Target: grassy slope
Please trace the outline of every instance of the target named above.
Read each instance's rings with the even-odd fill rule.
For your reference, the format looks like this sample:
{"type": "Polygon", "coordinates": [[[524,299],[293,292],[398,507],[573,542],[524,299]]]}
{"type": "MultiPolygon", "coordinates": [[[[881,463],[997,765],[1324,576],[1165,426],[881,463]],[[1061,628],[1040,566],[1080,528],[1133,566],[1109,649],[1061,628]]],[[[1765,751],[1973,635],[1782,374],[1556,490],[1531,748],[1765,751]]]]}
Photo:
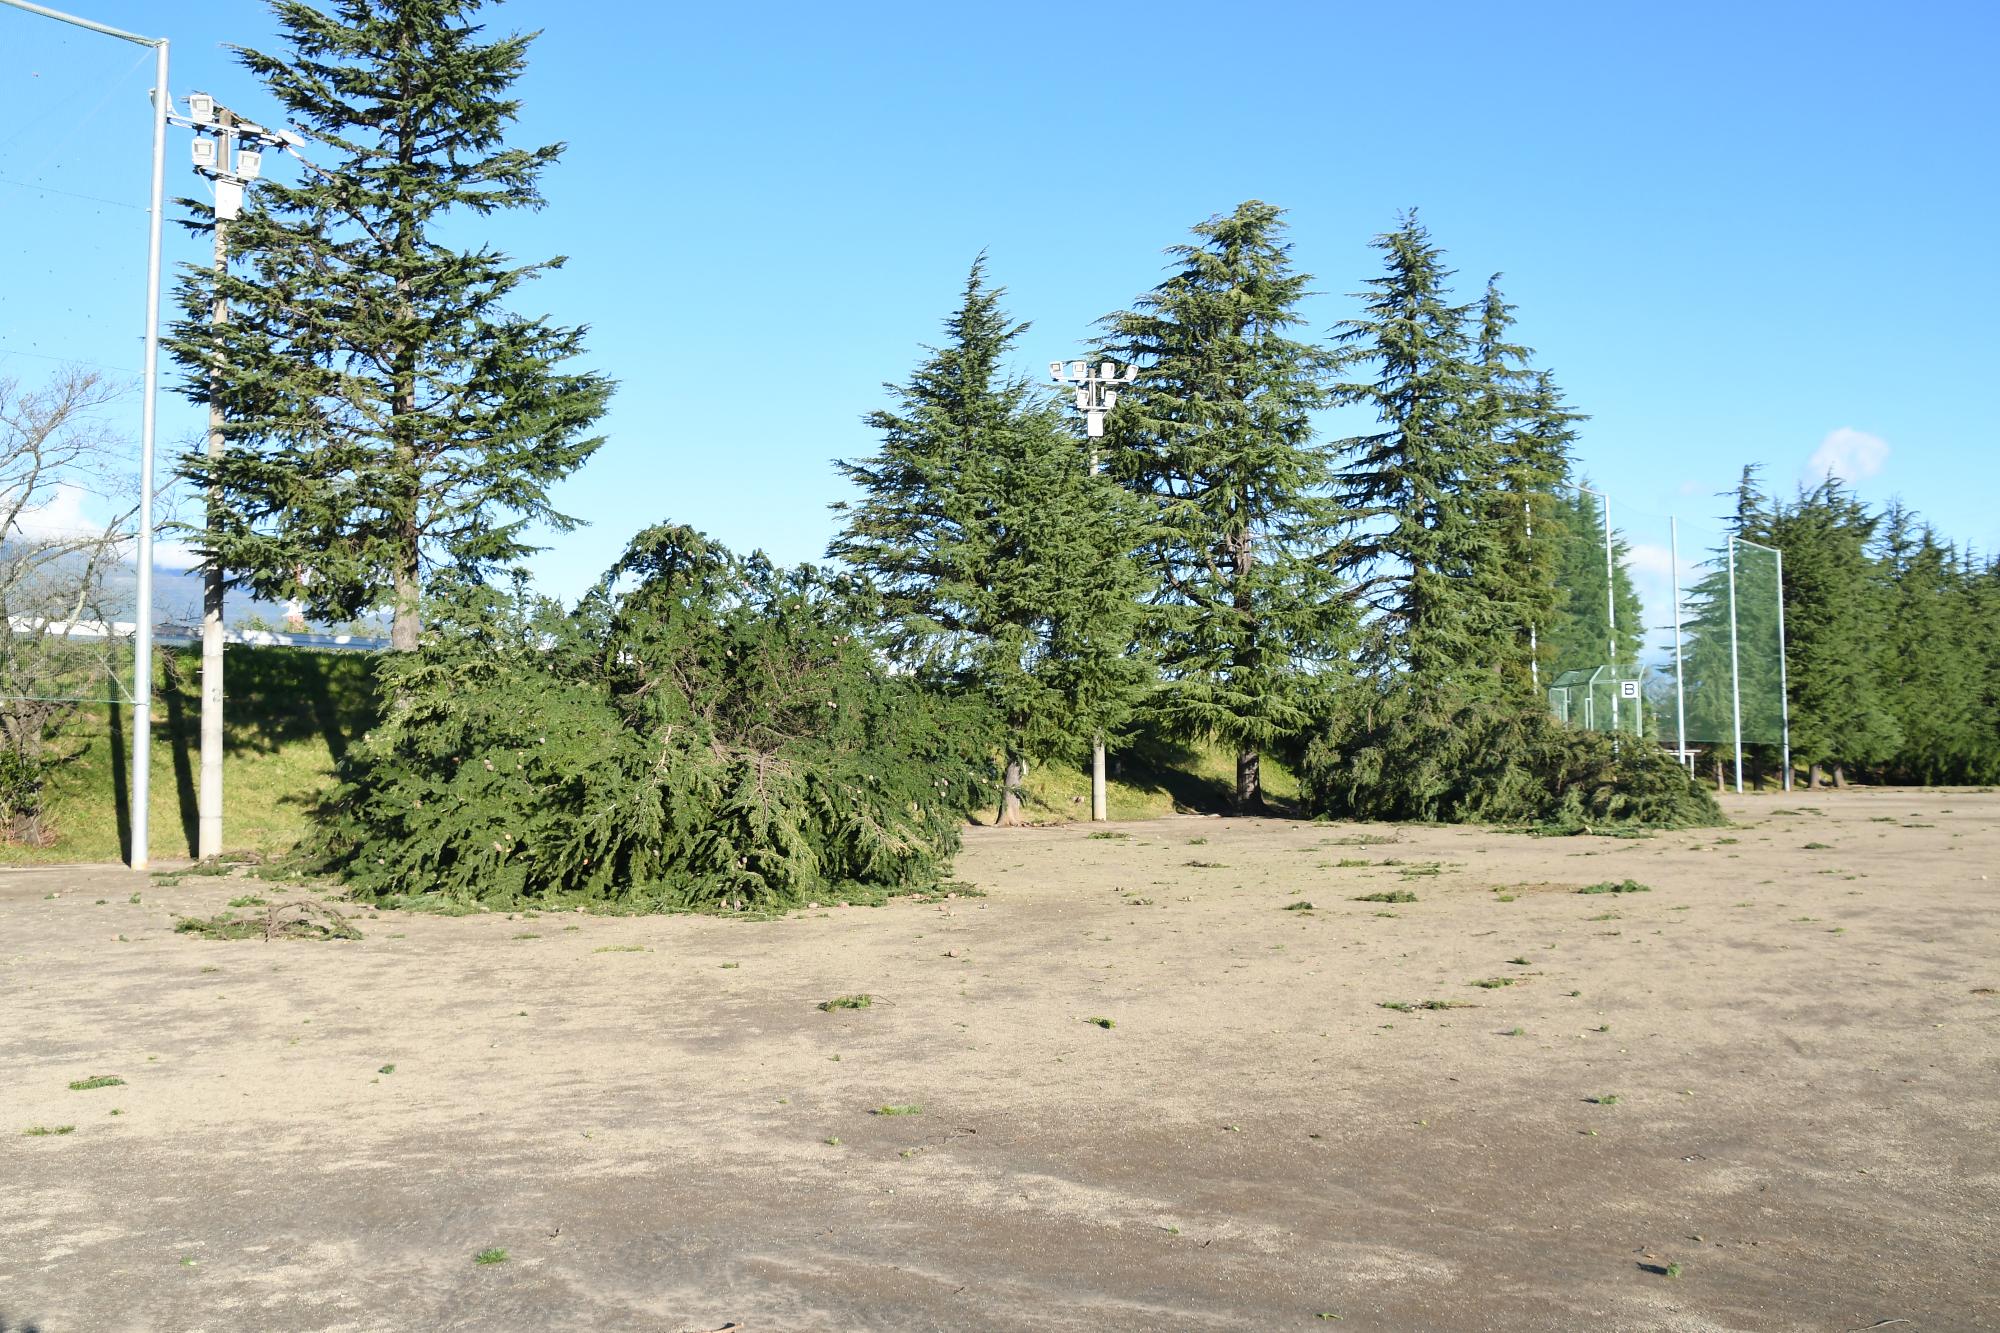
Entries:
{"type": "MultiPolygon", "coordinates": [[[[228,724],[224,766],[225,815],[224,845],[229,851],[280,852],[297,842],[313,801],[329,787],[336,757],[362,732],[372,711],[372,660],[364,655],[320,653],[278,648],[230,647],[225,664],[228,724]]],[[[129,796],[130,712],[96,705],[69,725],[77,746],[51,780],[48,822],[56,834],[53,845],[35,849],[0,845],[0,863],[123,860],[129,796]]],[[[161,651],[158,661],[149,806],[152,856],[166,860],[195,855],[199,739],[198,652],[192,649],[161,651]]]]}
{"type": "MultiPolygon", "coordinates": [[[[312,804],[329,789],[336,759],[364,730],[372,711],[372,660],[364,655],[232,646],[225,665],[229,725],[224,768],[225,810],[224,845],[229,852],[280,853],[303,835],[312,804]]],[[[71,724],[78,746],[51,781],[48,823],[57,835],[53,845],[33,849],[0,844],[0,864],[124,860],[129,764],[129,714],[100,705],[71,724]]],[[[195,650],[161,651],[156,700],[150,811],[152,855],[159,860],[194,856],[196,843],[199,703],[195,650]]],[[[1221,747],[1182,747],[1147,741],[1113,756],[1108,811],[1114,821],[1156,818],[1182,810],[1226,812],[1234,782],[1234,758],[1221,747]]],[[[1088,769],[1053,765],[1029,773],[1027,815],[1032,822],[1055,823],[1088,818],[1088,769]]],[[[1263,769],[1265,791],[1281,812],[1296,800],[1297,783],[1291,774],[1267,756],[1263,769]]]]}

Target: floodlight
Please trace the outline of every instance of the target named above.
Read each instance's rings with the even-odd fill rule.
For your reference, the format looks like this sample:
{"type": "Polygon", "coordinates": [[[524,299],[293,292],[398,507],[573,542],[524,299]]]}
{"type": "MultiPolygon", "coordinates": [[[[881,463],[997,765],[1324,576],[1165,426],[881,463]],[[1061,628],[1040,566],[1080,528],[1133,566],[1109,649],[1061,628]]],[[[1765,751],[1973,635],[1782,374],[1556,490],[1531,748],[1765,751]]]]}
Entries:
{"type": "Polygon", "coordinates": [[[217,157],[217,145],[215,141],[205,136],[198,136],[193,139],[191,147],[193,164],[199,169],[214,169],[217,157]]]}
{"type": "Polygon", "coordinates": [[[188,98],[190,118],[198,124],[209,124],[215,121],[215,99],[210,95],[203,93],[191,93],[188,98]]]}
{"type": "Polygon", "coordinates": [[[240,148],[236,156],[234,174],[245,180],[254,180],[259,177],[261,170],[261,150],[254,148],[240,148]]]}
{"type": "Polygon", "coordinates": [[[1053,380],[1059,382],[1063,379],[1063,363],[1060,361],[1051,361],[1049,365],[1050,372],[1053,380]]]}
{"type": "Polygon", "coordinates": [[[1118,371],[1115,363],[1108,360],[1100,363],[1098,370],[1100,378],[1108,380],[1113,379],[1118,371]]]}
{"type": "Polygon", "coordinates": [[[1086,412],[1090,410],[1088,390],[1078,389],[1075,394],[1075,405],[1078,411],[1086,412]]]}
{"type": "Polygon", "coordinates": [[[1114,406],[1117,400],[1117,391],[1107,388],[1101,394],[1103,408],[1108,410],[1114,406]]]}
{"type": "Polygon", "coordinates": [[[1135,383],[1139,372],[1139,369],[1136,363],[1129,363],[1124,367],[1123,380],[1128,384],[1135,383]]]}
{"type": "Polygon", "coordinates": [[[1080,361],[1070,362],[1068,369],[1068,376],[1071,380],[1080,381],[1086,377],[1086,364],[1080,361]]]}

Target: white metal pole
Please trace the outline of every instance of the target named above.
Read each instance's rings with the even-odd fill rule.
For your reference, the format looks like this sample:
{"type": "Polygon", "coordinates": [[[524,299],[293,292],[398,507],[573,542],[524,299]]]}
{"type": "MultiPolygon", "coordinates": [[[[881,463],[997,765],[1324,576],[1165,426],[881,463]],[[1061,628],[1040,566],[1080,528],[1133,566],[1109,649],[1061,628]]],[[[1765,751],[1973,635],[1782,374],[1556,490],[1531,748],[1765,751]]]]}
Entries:
{"type": "MultiPolygon", "coordinates": [[[[1530,665],[1532,686],[1539,696],[1538,634],[1536,625],[1531,617],[1528,627],[1530,646],[1530,665]]],[[[1532,502],[1524,498],[1525,536],[1531,547],[1533,538],[1532,521],[1532,502]]]]}
{"type": "Polygon", "coordinates": [[[1789,711],[1783,595],[1782,550],[1777,548],[1772,548],[1776,564],[1777,598],[1782,736],[1783,789],[1788,793],[1792,790],[1793,778],[1789,740],[1789,711]]]}
{"type": "Polygon", "coordinates": [[[1678,540],[1677,518],[1670,516],[1670,558],[1672,569],[1670,589],[1674,602],[1675,638],[1675,684],[1677,707],[1677,756],[1683,765],[1691,768],[1692,761],[1687,748],[1682,642],[1683,638],[1678,540]]]}
{"type": "Polygon", "coordinates": [[[1607,570],[1607,621],[1608,627],[1607,662],[1612,672],[1614,687],[1611,697],[1611,731],[1615,736],[1620,729],[1619,674],[1615,610],[1615,575],[1609,494],[1600,493],[1603,510],[1606,566],[1607,570]]]}
{"type": "Polygon", "coordinates": [[[1735,792],[1742,794],[1743,758],[1740,695],[1740,672],[1739,668],[1735,552],[1737,540],[1732,534],[1728,543],[1728,583],[1730,603],[1730,632],[1732,703],[1735,777],[1735,792]]]}
{"type": "Polygon", "coordinates": [[[153,518],[153,487],[158,379],[160,277],[164,204],[165,136],[169,106],[169,40],[147,37],[24,0],[0,0],[0,4],[155,49],[156,59],[148,266],[144,344],[140,485],[137,543],[137,593],[130,828],[132,869],[145,870],[149,859],[148,801],[150,788],[153,518]]]}
{"type": "MultiPolygon", "coordinates": [[[[211,560],[203,574],[203,613],[201,631],[201,703],[199,760],[197,857],[204,862],[222,855],[223,825],[224,676],[225,664],[224,628],[225,578],[218,562],[211,560]]],[[[210,319],[218,329],[229,321],[229,307],[221,288],[228,269],[228,218],[226,209],[217,208],[214,221],[212,267],[217,283],[210,319]]],[[[209,367],[210,401],[207,458],[218,463],[224,450],[224,415],[220,399],[224,369],[219,354],[209,367]]],[[[224,176],[234,172],[235,115],[217,106],[217,166],[224,176]]],[[[211,484],[206,499],[210,529],[220,526],[221,493],[211,484]]]]}
{"type": "Polygon", "coordinates": [[[166,128],[170,98],[168,41],[161,39],[157,48],[145,337],[137,565],[137,616],[134,676],[134,715],[131,793],[131,867],[143,871],[149,864],[149,819],[152,698],[154,514],[153,509],[159,349],[159,321],[166,128]]]}

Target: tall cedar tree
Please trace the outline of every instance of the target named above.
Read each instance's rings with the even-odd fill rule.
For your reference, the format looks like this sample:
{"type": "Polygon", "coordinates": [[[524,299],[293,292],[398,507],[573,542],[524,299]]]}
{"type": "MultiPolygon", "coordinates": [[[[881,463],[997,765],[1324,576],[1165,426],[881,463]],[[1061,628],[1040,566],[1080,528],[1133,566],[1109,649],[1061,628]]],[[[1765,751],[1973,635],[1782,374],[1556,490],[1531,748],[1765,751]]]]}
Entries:
{"type": "Polygon", "coordinates": [[[1470,686],[1519,653],[1513,645],[1528,616],[1506,571],[1507,544],[1503,530],[1489,522],[1502,477],[1497,422],[1481,400],[1488,387],[1507,392],[1480,364],[1467,307],[1450,302],[1443,254],[1413,212],[1373,243],[1387,259],[1383,276],[1367,280],[1364,317],[1340,324],[1335,365],[1344,372],[1370,368],[1374,377],[1338,384],[1336,401],[1373,409],[1383,429],[1343,440],[1338,493],[1348,524],[1334,563],[1369,616],[1362,661],[1379,676],[1397,675],[1418,688],[1470,686]]]}
{"type": "Polygon", "coordinates": [[[1309,721],[1309,668],[1339,658],[1350,617],[1323,557],[1334,531],[1332,456],[1312,439],[1310,412],[1323,403],[1324,353],[1287,335],[1311,277],[1293,269],[1280,208],[1255,200],[1193,228],[1196,240],[1170,249],[1179,269],[1127,311],[1107,317],[1107,351],[1141,367],[1140,378],[1109,415],[1106,440],[1111,471],[1150,501],[1157,529],[1146,550],[1154,581],[1154,625],[1165,681],[1158,703],[1163,722],[1174,733],[1220,739],[1237,749],[1235,804],[1240,812],[1262,809],[1261,752],[1300,734],[1309,721]]]}
{"type": "Polygon", "coordinates": [[[1509,340],[1516,307],[1504,300],[1496,275],[1489,279],[1480,310],[1477,350],[1482,382],[1477,402],[1478,431],[1493,448],[1493,480],[1484,498],[1486,513],[1482,521],[1497,539],[1501,557],[1482,572],[1492,600],[1511,606],[1518,621],[1499,642],[1495,670],[1515,693],[1535,690],[1541,639],[1547,635],[1561,591],[1556,578],[1563,536],[1554,518],[1558,498],[1567,484],[1576,424],[1588,417],[1568,408],[1549,371],[1530,367],[1531,350],[1509,340]]]}
{"type": "Polygon", "coordinates": [[[1621,680],[1638,672],[1643,644],[1643,605],[1628,568],[1629,544],[1614,525],[1607,554],[1605,511],[1597,495],[1586,489],[1567,489],[1548,497],[1542,526],[1553,549],[1556,595],[1540,634],[1541,666],[1545,685],[1562,672],[1611,666],[1621,680]]]}
{"type": "Polygon", "coordinates": [[[172,347],[196,402],[220,396],[227,442],[218,463],[190,456],[183,469],[199,485],[218,484],[224,498],[199,544],[260,597],[301,599],[315,618],[341,622],[385,603],[393,612],[392,644],[407,652],[419,641],[423,584],[434,569],[474,576],[530,554],[522,529],[532,521],[561,532],[574,524],[550,505],[548,489],[590,457],[602,440],[588,434],[612,390],[608,379],[568,367],[582,350],[584,331],[504,309],[523,283],[564,261],[522,264],[488,247],[456,250],[441,236],[457,216],[542,206],[537,180],[562,146],[521,149],[504,143],[520,104],[506,95],[524,69],[530,35],[481,41],[477,0],[344,0],[327,12],[297,1],[272,6],[291,49],[283,54],[237,51],[311,140],[315,166],[296,187],[267,181],[228,237],[236,263],[219,288],[233,316],[218,328],[207,320],[217,281],[206,267],[184,272],[172,347]]]}
{"type": "Polygon", "coordinates": [[[1905,508],[1892,506],[1883,521],[1876,566],[1885,585],[1887,610],[1876,652],[1879,687],[1885,704],[1894,717],[1903,741],[1887,770],[1895,780],[1925,784],[1989,781],[1977,759],[1982,719],[1989,759],[1996,740],[1992,712],[1982,714],[1981,685],[1987,667],[1978,648],[1982,631],[1989,640],[1993,633],[1972,615],[1970,574],[1953,549],[1905,508]]]}
{"type": "Polygon", "coordinates": [[[1134,649],[1144,581],[1130,555],[1141,540],[1142,510],[1107,476],[1091,476],[1088,454],[1060,406],[1002,364],[1028,325],[1011,323],[999,304],[1005,290],[987,286],[983,255],[970,270],[959,309],[946,320],[946,344],[933,350],[906,386],[886,386],[896,405],[868,416],[883,440],[878,454],[837,466],[864,494],[834,507],[844,524],[828,553],[873,576],[885,597],[897,649],[923,676],[984,700],[996,718],[1005,768],[1000,823],[1020,823],[1020,788],[1028,763],[1078,757],[1094,735],[1120,736],[1151,679],[1148,664],[1134,649]]]}
{"type": "Polygon", "coordinates": [[[1887,594],[1873,574],[1867,552],[1880,521],[1836,478],[1830,477],[1771,514],[1767,540],[1783,552],[1783,597],[1792,758],[1809,766],[1811,787],[1822,785],[1827,769],[1843,785],[1847,765],[1874,765],[1890,759],[1901,742],[1900,730],[1879,689],[1879,663],[1870,643],[1887,617],[1887,594]]]}

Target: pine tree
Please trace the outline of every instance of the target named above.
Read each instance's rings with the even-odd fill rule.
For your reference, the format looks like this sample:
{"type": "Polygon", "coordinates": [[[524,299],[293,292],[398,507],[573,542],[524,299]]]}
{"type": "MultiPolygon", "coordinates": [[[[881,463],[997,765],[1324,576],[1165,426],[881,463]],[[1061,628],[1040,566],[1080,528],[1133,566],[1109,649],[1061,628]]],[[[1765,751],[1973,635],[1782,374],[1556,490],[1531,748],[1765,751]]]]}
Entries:
{"type": "Polygon", "coordinates": [[[1373,379],[1339,384],[1336,401],[1373,408],[1383,429],[1338,442],[1344,457],[1337,493],[1350,527],[1335,556],[1336,571],[1349,579],[1370,616],[1363,660],[1383,677],[1396,674],[1420,688],[1460,688],[1491,677],[1529,618],[1508,585],[1506,535],[1488,521],[1498,502],[1502,458],[1495,439],[1510,416],[1514,350],[1502,343],[1504,308],[1488,312],[1492,366],[1481,366],[1467,306],[1452,303],[1447,286],[1451,273],[1425,227],[1410,212],[1397,230],[1375,238],[1386,259],[1384,276],[1367,280],[1365,315],[1340,324],[1336,360],[1340,370],[1373,369],[1373,379]]]}
{"type": "Polygon", "coordinates": [[[1141,538],[1141,509],[1109,477],[1091,475],[1087,450],[1058,404],[1004,368],[1004,360],[1028,325],[1011,323],[999,304],[1005,290],[987,286],[983,255],[971,268],[959,308],[946,322],[946,337],[904,386],[886,386],[896,405],[869,416],[883,443],[875,456],[838,465],[864,496],[835,506],[844,524],[829,553],[875,578],[885,597],[897,651],[926,678],[985,700],[998,720],[1004,771],[1001,823],[1020,823],[1020,785],[1028,764],[1076,756],[1095,734],[1115,738],[1125,733],[1151,675],[1135,646],[1143,581],[1131,557],[1141,538]]]}
{"type": "Polygon", "coordinates": [[[1339,655],[1350,614],[1335,595],[1336,582],[1322,557],[1334,534],[1332,455],[1313,442],[1310,412],[1322,404],[1323,353],[1289,335],[1310,277],[1293,269],[1280,208],[1252,199],[1193,228],[1195,240],[1171,248],[1175,271],[1128,310],[1106,317],[1107,351],[1142,370],[1109,417],[1106,440],[1109,469],[1149,502],[1156,529],[1145,555],[1154,584],[1152,634],[1159,645],[1164,682],[1157,706],[1162,721],[1175,734],[1220,740],[1236,749],[1235,807],[1243,813],[1262,809],[1261,756],[1266,749],[1299,735],[1309,720],[1310,672],[1339,655]]]}
{"type": "Polygon", "coordinates": [[[1900,733],[1902,742],[1886,767],[1895,780],[1925,784],[1974,781],[1973,739],[1979,729],[1982,665],[1978,649],[1978,623],[1967,614],[1969,581],[1955,552],[1901,505],[1894,505],[1884,514],[1875,565],[1886,609],[1874,658],[1877,688],[1900,733]]]}
{"type": "Polygon", "coordinates": [[[456,219],[542,205],[537,178],[560,155],[560,145],[522,150],[504,142],[520,105],[507,94],[524,69],[530,36],[481,41],[480,0],[343,0],[329,12],[289,0],[273,5],[290,49],[279,55],[239,49],[238,56],[310,137],[315,166],[296,187],[268,180],[228,236],[236,265],[219,287],[233,318],[217,329],[207,319],[217,280],[206,268],[184,273],[173,347],[195,401],[220,400],[227,443],[218,463],[189,457],[183,468],[198,485],[218,484],[225,499],[199,544],[261,597],[301,599],[315,618],[341,622],[383,604],[393,609],[393,645],[407,651],[418,643],[424,581],[438,569],[477,574],[522,558],[528,522],[564,531],[574,522],[551,506],[549,488],[593,454],[601,440],[587,435],[611,392],[607,379],[571,368],[585,331],[505,310],[521,285],[563,260],[521,264],[490,248],[454,249],[446,239],[456,219]]]}

